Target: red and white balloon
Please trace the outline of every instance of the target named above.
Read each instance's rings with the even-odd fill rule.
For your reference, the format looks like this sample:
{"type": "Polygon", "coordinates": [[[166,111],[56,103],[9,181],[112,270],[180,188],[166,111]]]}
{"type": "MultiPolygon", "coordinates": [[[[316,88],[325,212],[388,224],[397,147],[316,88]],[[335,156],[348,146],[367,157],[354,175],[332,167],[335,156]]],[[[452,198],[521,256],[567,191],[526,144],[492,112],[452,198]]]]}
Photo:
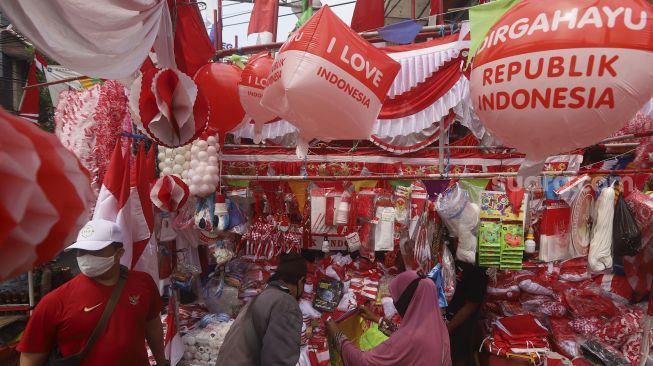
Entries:
{"type": "Polygon", "coordinates": [[[471,77],[471,93],[475,109],[485,127],[505,144],[516,148],[534,160],[594,144],[619,130],[653,95],[653,7],[645,0],[579,0],[575,1],[559,0],[524,0],[508,11],[490,30],[475,57],[471,77]]]}
{"type": "Polygon", "coordinates": [[[185,204],[189,196],[189,188],[180,178],[174,175],[170,175],[159,178],[151,189],[150,196],[152,203],[161,210],[169,212],[176,211],[185,204]]]}
{"type": "Polygon", "coordinates": [[[204,96],[190,77],[178,70],[170,69],[155,69],[147,71],[136,79],[131,87],[130,96],[130,107],[134,121],[137,127],[160,145],[171,147],[181,146],[189,143],[196,139],[206,128],[209,118],[209,107],[204,96]]]}
{"type": "Polygon", "coordinates": [[[269,74],[274,60],[268,52],[264,52],[253,56],[248,62],[242,72],[241,79],[239,85],[240,102],[247,115],[255,124],[255,133],[259,138],[265,123],[272,121],[277,118],[276,114],[260,105],[264,90],[268,82],[267,78],[269,74]]]}
{"type": "Polygon", "coordinates": [[[78,231],[88,219],[89,209],[95,199],[88,172],[83,168],[75,155],[64,147],[54,135],[41,130],[35,125],[12,115],[0,108],[0,280],[8,279],[50,260],[74,240],[78,231]]]}

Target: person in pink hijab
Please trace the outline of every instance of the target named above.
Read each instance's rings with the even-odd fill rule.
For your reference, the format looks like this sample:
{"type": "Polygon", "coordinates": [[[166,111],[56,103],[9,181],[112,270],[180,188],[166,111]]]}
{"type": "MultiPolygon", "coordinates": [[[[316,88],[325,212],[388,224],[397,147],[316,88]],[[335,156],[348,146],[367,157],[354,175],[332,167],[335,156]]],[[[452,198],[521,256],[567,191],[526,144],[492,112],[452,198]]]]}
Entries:
{"type": "Polygon", "coordinates": [[[327,328],[335,343],[336,348],[346,366],[393,366],[397,365],[424,366],[451,366],[449,338],[447,328],[442,318],[438,302],[436,287],[433,281],[425,277],[423,273],[409,271],[399,275],[390,283],[390,291],[394,304],[402,318],[400,326],[391,334],[389,339],[367,352],[363,352],[342,334],[333,320],[327,321],[327,328]]]}

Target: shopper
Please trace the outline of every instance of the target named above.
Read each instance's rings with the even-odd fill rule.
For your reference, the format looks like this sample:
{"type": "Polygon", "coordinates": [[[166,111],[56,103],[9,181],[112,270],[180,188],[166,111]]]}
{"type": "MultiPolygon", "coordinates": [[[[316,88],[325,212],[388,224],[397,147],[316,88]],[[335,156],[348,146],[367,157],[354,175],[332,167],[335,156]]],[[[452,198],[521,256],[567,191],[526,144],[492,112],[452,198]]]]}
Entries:
{"type": "Polygon", "coordinates": [[[124,253],[122,233],[119,226],[112,222],[104,220],[92,220],[85,225],[79,233],[77,241],[65,250],[77,249],[77,260],[82,273],[44,297],[36,307],[17,348],[21,353],[20,366],[43,366],[49,357],[58,359],[71,357],[80,359],[79,365],[108,366],[149,366],[145,344],[146,340],[156,359],[158,365],[168,365],[164,355],[163,332],[160,317],[162,302],[153,279],[146,273],[130,271],[120,265],[120,259],[124,253]]]}
{"type": "Polygon", "coordinates": [[[267,288],[247,305],[240,313],[227,334],[218,356],[216,366],[253,366],[257,365],[276,366],[295,366],[299,360],[302,323],[302,314],[297,301],[302,296],[307,269],[306,260],[299,254],[280,255],[280,261],[276,273],[271,277],[267,288]]]}
{"type": "Polygon", "coordinates": [[[480,305],[484,299],[486,292],[487,280],[486,270],[473,264],[467,263],[460,261],[456,261],[456,277],[457,281],[454,295],[447,308],[448,327],[451,343],[451,353],[454,366],[469,365],[475,365],[474,356],[478,351],[480,341],[479,332],[478,316],[480,305]]]}
{"type": "MultiPolygon", "coordinates": [[[[402,317],[400,326],[390,335],[389,339],[367,352],[363,352],[340,332],[336,323],[332,320],[327,320],[327,330],[332,339],[346,366],[392,366],[397,365],[426,366],[450,366],[451,362],[449,350],[449,337],[439,309],[436,287],[432,280],[425,278],[424,274],[413,271],[400,273],[390,284],[390,292],[398,312],[402,317]]],[[[363,317],[371,317],[367,311],[363,310],[363,317]]]]}

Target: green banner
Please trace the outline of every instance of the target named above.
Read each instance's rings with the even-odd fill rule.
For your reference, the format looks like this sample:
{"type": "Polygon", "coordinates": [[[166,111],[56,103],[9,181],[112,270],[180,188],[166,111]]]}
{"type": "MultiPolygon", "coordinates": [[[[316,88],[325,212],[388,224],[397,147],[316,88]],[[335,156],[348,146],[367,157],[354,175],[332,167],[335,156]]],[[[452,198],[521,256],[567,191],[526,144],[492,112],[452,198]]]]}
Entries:
{"type": "Polygon", "coordinates": [[[471,39],[468,60],[467,59],[468,64],[481,46],[484,39],[491,28],[503,15],[513,7],[518,4],[521,0],[497,0],[473,7],[469,9],[470,29],[470,33],[471,39]]]}

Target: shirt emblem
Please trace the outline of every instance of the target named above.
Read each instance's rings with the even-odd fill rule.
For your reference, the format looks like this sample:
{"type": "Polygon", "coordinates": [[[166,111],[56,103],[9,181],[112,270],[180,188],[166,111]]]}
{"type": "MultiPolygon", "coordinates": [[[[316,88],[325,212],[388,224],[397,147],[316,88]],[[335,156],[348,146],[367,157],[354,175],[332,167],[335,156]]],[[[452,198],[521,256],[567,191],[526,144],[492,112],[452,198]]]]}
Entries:
{"type": "Polygon", "coordinates": [[[100,306],[103,303],[100,303],[96,305],[91,307],[84,307],[84,312],[89,312],[100,306]]]}
{"type": "Polygon", "coordinates": [[[140,299],[140,295],[132,295],[134,296],[129,296],[129,300],[131,305],[137,305],[139,303],[140,299]]]}

